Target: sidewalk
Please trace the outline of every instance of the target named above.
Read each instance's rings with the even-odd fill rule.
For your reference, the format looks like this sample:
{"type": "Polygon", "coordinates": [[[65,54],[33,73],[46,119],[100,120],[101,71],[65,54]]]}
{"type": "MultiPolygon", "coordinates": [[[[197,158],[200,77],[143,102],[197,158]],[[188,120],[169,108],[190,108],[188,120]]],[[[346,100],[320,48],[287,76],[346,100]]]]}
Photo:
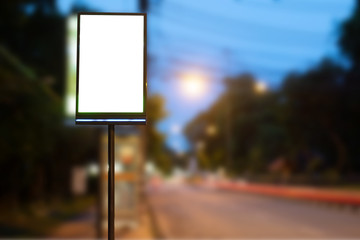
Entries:
{"type": "Polygon", "coordinates": [[[146,199],[145,201],[140,207],[140,211],[139,224],[137,228],[132,230],[126,230],[122,232],[116,233],[115,236],[116,238],[127,239],[154,239],[155,233],[154,235],[153,227],[153,223],[150,212],[150,207],[146,199]]]}
{"type": "Polygon", "coordinates": [[[48,238],[56,239],[63,238],[73,238],[92,239],[96,238],[96,230],[95,226],[96,216],[96,211],[95,207],[92,207],[85,212],[73,218],[73,219],[62,224],[53,231],[48,238]]]}
{"type": "MultiPolygon", "coordinates": [[[[85,212],[62,224],[53,231],[48,238],[55,239],[69,238],[88,239],[97,239],[96,230],[96,209],[97,208],[93,207],[85,212]]],[[[150,211],[148,203],[144,203],[140,208],[139,225],[134,229],[124,229],[119,231],[115,233],[115,238],[128,239],[154,239],[153,223],[150,215],[150,211]]],[[[103,238],[104,239],[108,238],[105,235],[103,238]]]]}

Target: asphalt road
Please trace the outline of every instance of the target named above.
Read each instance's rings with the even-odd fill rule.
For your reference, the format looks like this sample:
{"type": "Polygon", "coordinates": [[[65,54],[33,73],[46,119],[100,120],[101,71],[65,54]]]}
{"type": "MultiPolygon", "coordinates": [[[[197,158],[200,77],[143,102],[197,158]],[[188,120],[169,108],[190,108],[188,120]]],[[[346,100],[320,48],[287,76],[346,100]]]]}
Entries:
{"type": "Polygon", "coordinates": [[[208,188],[207,189],[182,185],[172,185],[174,186],[164,185],[157,189],[149,190],[149,202],[152,207],[156,224],[162,238],[327,238],[360,238],[360,212],[355,212],[349,209],[319,205],[312,203],[294,201],[238,192],[221,191],[208,188]]]}

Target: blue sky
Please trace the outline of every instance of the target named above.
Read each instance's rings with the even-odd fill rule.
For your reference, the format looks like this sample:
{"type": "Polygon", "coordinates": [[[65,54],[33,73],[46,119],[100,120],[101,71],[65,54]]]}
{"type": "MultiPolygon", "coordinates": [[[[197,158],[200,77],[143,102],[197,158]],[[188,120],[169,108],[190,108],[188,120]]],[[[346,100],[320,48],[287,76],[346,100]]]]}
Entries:
{"type": "MultiPolygon", "coordinates": [[[[258,79],[264,82],[270,87],[275,88],[280,85],[283,78],[288,72],[293,70],[302,71],[315,64],[323,57],[328,56],[341,60],[341,56],[336,45],[340,23],[349,16],[355,3],[355,0],[195,0],[152,0],[151,8],[148,17],[148,53],[153,59],[149,66],[148,92],[153,93],[159,93],[166,98],[166,108],[169,114],[167,118],[159,124],[158,129],[168,135],[167,144],[177,151],[183,151],[189,148],[185,138],[181,132],[186,123],[202,111],[206,110],[216,99],[223,90],[222,80],[227,76],[231,76],[244,72],[251,72],[258,79]],[[182,74],[197,73],[204,77],[206,84],[206,90],[202,95],[195,98],[190,98],[186,96],[181,88],[182,74]]],[[[99,11],[116,12],[137,12],[137,0],[106,0],[98,1],[84,0],[80,2],[99,11]]],[[[75,1],[69,0],[62,0],[57,4],[65,15],[75,1]]]]}

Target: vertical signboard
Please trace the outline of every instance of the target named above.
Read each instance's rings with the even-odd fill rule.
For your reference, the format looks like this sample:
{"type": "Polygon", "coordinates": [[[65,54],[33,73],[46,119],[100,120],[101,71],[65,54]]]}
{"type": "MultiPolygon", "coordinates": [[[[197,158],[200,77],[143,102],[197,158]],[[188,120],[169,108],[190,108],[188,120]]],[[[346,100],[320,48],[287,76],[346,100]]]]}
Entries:
{"type": "Polygon", "coordinates": [[[138,13],[78,13],[77,72],[76,115],[76,124],[146,124],[146,14],[138,13]]]}

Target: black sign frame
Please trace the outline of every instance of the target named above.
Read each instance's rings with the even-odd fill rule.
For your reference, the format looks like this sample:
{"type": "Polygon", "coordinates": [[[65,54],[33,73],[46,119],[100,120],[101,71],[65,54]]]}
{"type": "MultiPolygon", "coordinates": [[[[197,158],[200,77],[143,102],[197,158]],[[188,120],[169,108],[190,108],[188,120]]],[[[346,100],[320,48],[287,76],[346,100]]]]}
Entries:
{"type": "Polygon", "coordinates": [[[87,125],[108,125],[112,124],[119,125],[146,125],[146,110],[147,88],[147,13],[122,13],[108,12],[104,13],[100,12],[79,12],[77,15],[77,39],[76,80],[76,111],[75,120],[76,124],[87,125]],[[143,16],[144,24],[144,31],[143,66],[143,112],[139,113],[130,113],[108,112],[86,112],[86,113],[78,111],[79,103],[79,78],[80,46],[80,23],[82,15],[110,15],[133,16],[143,16]]]}

